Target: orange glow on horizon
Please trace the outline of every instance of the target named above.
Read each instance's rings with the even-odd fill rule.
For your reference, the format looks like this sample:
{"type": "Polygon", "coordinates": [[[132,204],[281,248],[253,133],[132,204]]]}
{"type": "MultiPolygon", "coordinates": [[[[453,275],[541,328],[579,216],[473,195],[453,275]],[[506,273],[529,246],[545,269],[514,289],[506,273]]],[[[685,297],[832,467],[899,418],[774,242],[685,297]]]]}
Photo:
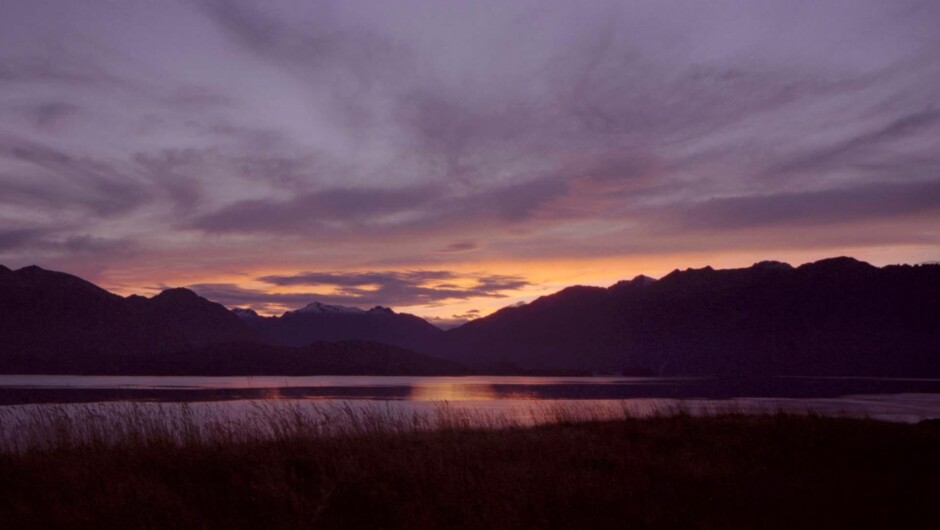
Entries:
{"type": "MultiPolygon", "coordinates": [[[[930,260],[935,254],[933,247],[900,247],[826,249],[754,250],[713,253],[702,252],[547,260],[495,260],[465,261],[445,264],[416,262],[407,266],[392,268],[371,267],[342,270],[348,273],[382,271],[447,270],[466,277],[447,282],[464,288],[472,286],[473,274],[491,274],[523,277],[530,284],[520,289],[502,292],[500,297],[480,297],[445,300],[429,305],[397,305],[392,302],[381,304],[389,306],[398,311],[430,318],[451,318],[475,309],[483,317],[501,308],[547,295],[572,285],[610,286],[620,280],[629,279],[641,274],[659,278],[676,269],[697,268],[708,266],[720,269],[746,267],[756,262],[769,259],[783,261],[796,265],[838,255],[848,255],[880,266],[895,263],[917,263],[930,260]]],[[[99,282],[104,288],[121,295],[137,294],[151,296],[159,292],[158,286],[182,286],[200,284],[231,284],[237,287],[271,293],[294,294],[303,293],[340,294],[333,286],[275,286],[256,280],[260,276],[293,274],[318,269],[310,266],[278,266],[250,267],[244,272],[214,273],[172,269],[138,271],[126,270],[117,274],[107,273],[99,282]]],[[[259,305],[245,304],[264,314],[276,314],[296,307],[270,305],[266,308],[259,305]]],[[[337,270],[330,266],[318,270],[337,270]]]]}

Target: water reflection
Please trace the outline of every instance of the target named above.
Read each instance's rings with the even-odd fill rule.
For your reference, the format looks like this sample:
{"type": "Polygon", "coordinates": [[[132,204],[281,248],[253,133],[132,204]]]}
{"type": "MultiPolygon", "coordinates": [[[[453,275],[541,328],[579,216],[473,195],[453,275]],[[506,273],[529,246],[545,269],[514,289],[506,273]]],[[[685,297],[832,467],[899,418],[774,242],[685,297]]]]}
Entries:
{"type": "Polygon", "coordinates": [[[261,394],[260,399],[265,400],[275,400],[284,399],[289,397],[284,394],[281,387],[273,387],[271,388],[267,388],[261,389],[261,394]]]}
{"type": "Polygon", "coordinates": [[[593,407],[603,401],[676,400],[687,404],[698,400],[770,400],[773,404],[793,399],[807,402],[861,395],[926,396],[935,417],[940,415],[940,408],[932,398],[940,395],[940,379],[907,380],[883,378],[672,378],[479,376],[455,377],[312,376],[308,377],[263,376],[243,377],[197,377],[0,375],[0,405],[121,401],[206,402],[236,400],[342,400],[464,403],[474,407],[496,408],[503,402],[531,402],[551,400],[589,402],[593,407]]]}
{"type": "Polygon", "coordinates": [[[430,380],[428,381],[418,381],[411,384],[408,399],[420,401],[448,401],[487,400],[497,399],[498,397],[492,384],[464,384],[430,380]]]}

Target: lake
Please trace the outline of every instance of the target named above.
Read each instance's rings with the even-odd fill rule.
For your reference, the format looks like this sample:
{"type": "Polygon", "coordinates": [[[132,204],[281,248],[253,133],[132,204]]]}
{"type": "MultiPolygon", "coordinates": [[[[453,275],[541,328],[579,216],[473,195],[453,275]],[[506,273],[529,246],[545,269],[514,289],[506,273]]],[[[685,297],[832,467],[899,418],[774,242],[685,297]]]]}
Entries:
{"type": "Polygon", "coordinates": [[[843,377],[703,378],[573,377],[470,376],[456,377],[367,376],[316,376],[304,377],[258,376],[246,377],[152,376],[0,375],[0,406],[82,403],[198,403],[201,410],[236,411],[245,403],[316,403],[359,407],[368,404],[401,410],[429,410],[445,402],[453,409],[496,413],[529,422],[538,420],[538,410],[563,405],[600,416],[627,408],[638,415],[679,410],[695,413],[722,411],[759,412],[783,411],[870,417],[893,421],[913,422],[940,417],[940,379],[861,378],[843,377]]]}

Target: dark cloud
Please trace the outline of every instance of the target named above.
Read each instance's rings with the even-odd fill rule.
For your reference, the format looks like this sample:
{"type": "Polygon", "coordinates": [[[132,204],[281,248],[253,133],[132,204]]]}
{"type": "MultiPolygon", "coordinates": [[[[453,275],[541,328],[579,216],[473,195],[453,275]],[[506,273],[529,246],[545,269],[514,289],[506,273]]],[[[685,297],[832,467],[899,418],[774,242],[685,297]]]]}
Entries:
{"type": "Polygon", "coordinates": [[[205,152],[192,149],[182,150],[164,150],[158,153],[139,153],[133,158],[144,177],[152,183],[154,189],[162,191],[164,195],[173,204],[174,210],[177,214],[185,214],[191,212],[200,202],[204,196],[200,174],[204,170],[207,157],[205,152]]]}
{"type": "Polygon", "coordinates": [[[275,275],[256,278],[260,281],[280,286],[287,286],[306,285],[310,286],[331,285],[347,287],[376,286],[391,283],[419,284],[431,281],[451,280],[459,277],[455,274],[447,271],[409,271],[407,272],[371,272],[355,273],[333,272],[308,272],[289,275],[275,275]]]}
{"type": "Polygon", "coordinates": [[[48,256],[72,256],[101,254],[110,256],[132,253],[135,249],[135,242],[125,239],[113,239],[98,237],[87,234],[61,235],[54,230],[39,228],[22,228],[16,229],[0,230],[0,253],[15,255],[48,256]]]}
{"type": "MultiPolygon", "coordinates": [[[[872,149],[894,141],[902,140],[936,127],[940,122],[940,110],[932,108],[898,117],[883,127],[868,131],[836,144],[796,158],[770,169],[769,173],[773,175],[801,172],[819,175],[823,173],[834,165],[851,161],[859,162],[870,157],[872,149]]],[[[940,163],[940,156],[935,156],[934,163],[940,163]]],[[[940,128],[932,134],[940,136],[940,128]]],[[[877,153],[879,158],[884,157],[885,153],[877,153]]],[[[930,149],[936,149],[937,143],[930,149]]],[[[910,162],[916,163],[916,159],[910,162]]]]}
{"type": "Polygon", "coordinates": [[[52,244],[70,254],[86,254],[99,255],[104,254],[111,257],[130,254],[138,250],[137,242],[125,238],[115,239],[98,237],[87,234],[80,234],[66,237],[60,241],[52,244]]]}
{"type": "Polygon", "coordinates": [[[22,108],[23,114],[40,129],[47,130],[56,130],[64,121],[78,113],[79,107],[71,103],[63,101],[53,101],[34,105],[30,105],[22,108]]]}
{"type": "Polygon", "coordinates": [[[292,286],[329,287],[334,292],[327,295],[310,294],[322,302],[369,306],[374,305],[398,306],[435,305],[447,301],[463,300],[480,297],[489,298],[504,298],[506,292],[520,289],[531,285],[523,277],[506,275],[463,275],[448,271],[417,270],[400,272],[396,271],[351,273],[339,272],[308,272],[291,275],[279,275],[260,277],[258,281],[281,287],[292,286]]]}
{"type": "Polygon", "coordinates": [[[255,232],[314,233],[335,230],[340,230],[377,223],[387,216],[418,209],[433,197],[436,190],[432,188],[412,188],[408,189],[332,189],[304,194],[288,200],[264,199],[241,201],[209,214],[196,218],[192,226],[210,232],[255,232]]]}
{"type": "Polygon", "coordinates": [[[696,230],[735,229],[771,226],[835,224],[894,217],[902,217],[940,210],[940,180],[922,182],[902,183],[877,183],[824,190],[712,199],[687,205],[675,205],[666,213],[680,219],[684,228],[696,230]]]}
{"type": "Polygon", "coordinates": [[[113,77],[102,69],[84,61],[70,61],[60,60],[56,57],[47,57],[40,59],[31,58],[27,59],[20,58],[4,60],[0,60],[0,84],[5,83],[16,84],[37,83],[80,85],[93,85],[108,81],[113,81],[113,77]]]}
{"type": "Polygon", "coordinates": [[[474,319],[480,318],[481,314],[480,310],[476,309],[468,310],[461,314],[455,314],[451,315],[451,321],[455,323],[457,322],[464,323],[474,319]]]}
{"type": "Polygon", "coordinates": [[[438,252],[447,253],[459,253],[468,252],[479,249],[481,247],[480,243],[473,241],[461,241],[459,242],[452,243],[438,250],[438,252]]]}
{"type": "Polygon", "coordinates": [[[0,252],[15,250],[28,245],[45,235],[45,231],[37,229],[0,229],[0,252]]]}
{"type": "Polygon", "coordinates": [[[264,10],[255,8],[242,1],[204,0],[197,3],[204,11],[233,37],[246,47],[258,53],[265,54],[275,53],[287,46],[284,23],[264,10]]]}
{"type": "MultiPolygon", "coordinates": [[[[313,175],[308,153],[293,156],[264,154],[207,160],[215,168],[236,166],[232,174],[278,189],[291,190],[293,197],[260,189],[256,199],[237,198],[202,214],[194,212],[204,190],[191,173],[205,169],[174,154],[143,154],[136,157],[158,189],[185,214],[175,224],[212,233],[249,233],[314,237],[327,233],[369,236],[391,232],[417,234],[498,227],[507,229],[596,218],[631,221],[644,202],[665,203],[676,189],[692,190],[696,179],[675,177],[697,170],[679,157],[671,159],[657,151],[735,132],[755,116],[791,112],[798,105],[854,96],[884,81],[882,71],[901,77],[894,63],[861,70],[820,68],[815,64],[691,61],[681,52],[692,38],[679,35],[671,52],[660,55],[618,24],[628,11],[616,6],[595,6],[567,22],[568,6],[516,7],[506,21],[488,20],[486,30],[498,47],[482,41],[466,64],[440,66],[423,46],[395,24],[377,25],[364,12],[321,1],[291,16],[277,6],[254,2],[196,1],[199,11],[240,49],[297,79],[311,99],[327,98],[325,107],[340,114],[350,141],[376,142],[418,173],[419,184],[394,185],[397,173],[365,177],[352,167],[357,186],[335,185],[336,174],[313,175]],[[534,29],[563,28],[554,39],[520,31],[520,24],[534,29]],[[517,56],[516,49],[534,52],[517,56]]],[[[774,175],[819,170],[847,154],[917,133],[934,124],[935,111],[905,114],[877,130],[863,130],[838,145],[777,163],[771,155],[761,163],[774,175]]],[[[190,87],[175,92],[181,104],[232,105],[234,100],[210,89],[190,87]]],[[[711,195],[734,195],[735,177],[710,181],[711,195]]],[[[660,27],[636,28],[659,36],[660,27]]],[[[443,252],[472,250],[455,246],[443,252]]]]}
{"type": "MultiPolygon", "coordinates": [[[[262,290],[245,288],[231,283],[204,283],[186,286],[200,295],[229,307],[248,307],[265,313],[280,314],[286,309],[303,307],[314,301],[328,304],[367,308],[379,305],[386,307],[409,305],[408,296],[401,298],[402,303],[389,303],[390,297],[346,295],[326,294],[313,292],[297,293],[274,293],[262,290]]],[[[460,314],[455,314],[450,317],[424,317],[431,323],[443,329],[456,327],[481,316],[481,312],[475,308],[460,314]]],[[[167,286],[158,286],[159,291],[167,286]]]]}
{"type": "Polygon", "coordinates": [[[0,181],[4,192],[0,199],[0,203],[27,205],[58,209],[78,208],[87,210],[99,216],[107,217],[128,212],[145,203],[149,197],[147,188],[134,178],[119,171],[110,163],[83,156],[75,156],[48,146],[30,142],[0,138],[0,160],[6,159],[17,164],[19,168],[0,173],[0,181]]]}
{"type": "Polygon", "coordinates": [[[464,199],[457,200],[441,214],[442,218],[457,217],[458,222],[479,217],[488,218],[503,222],[511,223],[525,221],[532,218],[542,206],[565,195],[569,185],[566,178],[543,178],[534,181],[517,183],[485,191],[464,199]]]}
{"type": "Polygon", "coordinates": [[[292,72],[299,77],[331,86],[336,105],[351,116],[368,114],[370,101],[363,96],[372,92],[382,84],[407,76],[410,70],[402,60],[402,49],[396,40],[358,26],[348,24],[334,14],[335,9],[327,2],[315,2],[310,5],[316,16],[295,20],[280,16],[266,5],[241,1],[204,0],[197,3],[206,15],[237,43],[250,52],[292,72]]]}
{"type": "Polygon", "coordinates": [[[229,107],[233,105],[231,98],[223,94],[208,89],[204,87],[194,86],[182,86],[172,91],[169,95],[165,97],[165,103],[173,107],[196,111],[221,107],[229,107]]]}
{"type": "MultiPolygon", "coordinates": [[[[940,137],[940,3],[880,0],[793,2],[571,2],[532,0],[490,3],[197,0],[164,4],[127,0],[118,11],[105,2],[18,2],[0,16],[0,246],[8,252],[114,255],[129,240],[140,256],[121,265],[140,271],[223,268],[227,270],[335,270],[351,264],[380,268],[458,268],[457,262],[570,259],[767,247],[788,249],[857,246],[937,248],[937,235],[922,227],[937,220],[940,137]],[[812,226],[814,240],[791,229],[812,226]]],[[[338,303],[440,303],[443,298],[508,292],[502,279],[437,278],[376,273],[375,285],[330,273],[318,284],[338,303]]]]}
{"type": "Polygon", "coordinates": [[[242,201],[196,218],[191,226],[209,232],[256,232],[318,235],[324,233],[357,230],[364,234],[380,232],[410,231],[436,231],[455,226],[464,228],[488,224],[517,223],[533,219],[542,206],[564,195],[569,187],[564,178],[551,178],[511,184],[491,189],[464,192],[443,186],[429,185],[399,189],[370,189],[338,188],[303,194],[287,200],[263,199],[242,201]]]}
{"type": "MultiPolygon", "coordinates": [[[[391,232],[414,233],[431,233],[447,230],[464,230],[482,227],[512,228],[516,225],[532,221],[548,221],[597,214],[593,205],[560,204],[556,207],[549,207],[574,191],[581,194],[597,192],[609,201],[634,188],[617,182],[612,175],[591,176],[591,170],[578,169],[569,171],[560,170],[543,177],[500,185],[467,189],[463,186],[430,184],[396,189],[338,188],[300,194],[288,199],[258,199],[241,201],[195,218],[190,226],[208,232],[245,232],[316,235],[348,231],[366,235],[391,232]]],[[[618,178],[631,180],[633,167],[627,164],[618,178]]],[[[605,167],[604,171],[616,171],[610,167],[605,167]]]]}
{"type": "Polygon", "coordinates": [[[296,275],[263,277],[258,280],[277,286],[303,286],[332,288],[332,292],[318,292],[314,290],[307,292],[278,293],[264,290],[243,288],[234,284],[220,284],[216,283],[196,284],[189,287],[201,295],[229,306],[247,306],[263,310],[286,307],[291,308],[302,307],[314,301],[330,304],[363,307],[372,307],[378,305],[394,307],[422,305],[433,306],[449,301],[464,300],[475,298],[502,298],[507,296],[504,292],[527,287],[530,283],[521,277],[494,275],[467,276],[445,271],[409,271],[403,272],[339,273],[304,273],[296,275]],[[468,281],[472,282],[469,287],[461,287],[449,281],[468,281]]]}
{"type": "MultiPolygon", "coordinates": [[[[285,307],[290,308],[302,307],[316,300],[322,300],[319,294],[311,293],[277,293],[245,288],[231,283],[200,283],[186,286],[201,296],[229,307],[250,307],[265,311],[269,308],[280,309],[285,307]]],[[[160,286],[161,290],[167,286],[160,286]]],[[[323,303],[329,303],[325,299],[323,303]]]]}
{"type": "Polygon", "coordinates": [[[472,309],[460,314],[454,314],[449,317],[426,317],[425,319],[434,325],[445,330],[458,327],[470,321],[480,317],[480,311],[476,309],[472,309]]]}
{"type": "Polygon", "coordinates": [[[249,156],[239,157],[236,161],[239,172],[249,179],[263,182],[270,185],[274,188],[286,189],[303,192],[314,180],[314,163],[307,157],[295,157],[270,155],[268,156],[249,156]]]}

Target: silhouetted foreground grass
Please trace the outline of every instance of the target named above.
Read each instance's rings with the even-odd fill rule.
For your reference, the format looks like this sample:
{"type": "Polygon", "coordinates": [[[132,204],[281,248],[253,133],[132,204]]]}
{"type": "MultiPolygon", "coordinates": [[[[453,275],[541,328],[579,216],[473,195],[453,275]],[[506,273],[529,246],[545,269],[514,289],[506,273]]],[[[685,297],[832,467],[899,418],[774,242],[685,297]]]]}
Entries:
{"type": "Polygon", "coordinates": [[[288,427],[287,420],[266,439],[246,437],[168,437],[125,432],[114,440],[90,439],[78,443],[63,437],[44,446],[0,454],[0,526],[7,528],[658,528],[937,528],[940,512],[940,427],[930,424],[910,425],[818,417],[728,415],[702,418],[679,416],[581,423],[563,422],[535,427],[472,428],[457,422],[436,424],[434,431],[415,425],[391,429],[367,426],[331,434],[288,427]]]}

